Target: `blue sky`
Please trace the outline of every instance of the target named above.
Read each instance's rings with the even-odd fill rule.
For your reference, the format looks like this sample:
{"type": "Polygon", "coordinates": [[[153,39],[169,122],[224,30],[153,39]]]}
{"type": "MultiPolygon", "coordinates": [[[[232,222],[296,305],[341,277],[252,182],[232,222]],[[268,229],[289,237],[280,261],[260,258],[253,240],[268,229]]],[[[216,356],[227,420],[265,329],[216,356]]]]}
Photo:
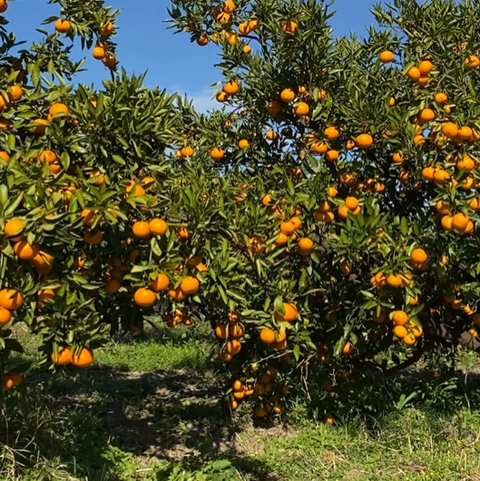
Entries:
{"type": "MultiPolygon", "coordinates": [[[[106,4],[123,10],[118,20],[118,54],[121,64],[130,73],[141,73],[148,70],[146,84],[150,87],[157,85],[172,92],[184,93],[194,100],[196,107],[203,110],[213,105],[211,101],[212,92],[209,86],[221,78],[220,72],[214,67],[217,57],[218,48],[212,44],[202,48],[190,43],[189,34],[180,34],[174,35],[173,30],[167,30],[167,24],[163,22],[168,18],[167,8],[170,2],[166,0],[109,0],[106,4]]],[[[5,15],[10,23],[7,29],[15,31],[18,40],[32,41],[41,37],[35,30],[46,17],[59,14],[59,5],[48,5],[46,0],[18,0],[10,5],[5,15]]],[[[374,22],[370,10],[375,0],[337,0],[333,8],[337,13],[331,22],[335,35],[343,35],[353,31],[361,36],[366,34],[366,27],[374,22]]],[[[89,71],[78,76],[78,81],[84,83],[93,83],[99,88],[102,79],[108,77],[108,71],[88,54],[85,66],[89,71]]],[[[80,51],[75,51],[79,58],[83,55],[80,51]]],[[[53,29],[53,25],[47,25],[46,29],[53,29]]]]}

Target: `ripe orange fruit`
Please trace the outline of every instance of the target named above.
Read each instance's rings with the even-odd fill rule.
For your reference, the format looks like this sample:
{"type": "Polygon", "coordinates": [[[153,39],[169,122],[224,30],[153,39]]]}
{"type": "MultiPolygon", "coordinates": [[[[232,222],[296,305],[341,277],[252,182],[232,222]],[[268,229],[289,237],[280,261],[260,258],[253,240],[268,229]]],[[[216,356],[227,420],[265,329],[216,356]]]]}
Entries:
{"type": "Polygon", "coordinates": [[[296,320],[298,316],[298,311],[295,304],[293,303],[283,303],[283,307],[285,311],[285,314],[281,314],[275,311],[274,316],[277,321],[282,322],[291,322],[296,320]]]}
{"type": "Polygon", "coordinates": [[[134,223],[132,230],[134,236],[140,238],[145,238],[149,236],[150,236],[150,227],[148,222],[142,221],[138,221],[134,223]]]}
{"type": "Polygon", "coordinates": [[[200,285],[198,280],[195,277],[189,276],[183,279],[180,285],[180,289],[185,295],[189,295],[194,294],[198,291],[200,285]]]}
{"type": "Polygon", "coordinates": [[[405,325],[409,320],[409,319],[408,315],[402,310],[398,310],[393,313],[392,319],[396,325],[401,326],[405,325]]]}
{"type": "Polygon", "coordinates": [[[7,11],[8,7],[8,5],[7,0],[0,0],[0,13],[5,13],[7,11]]]}
{"type": "Polygon", "coordinates": [[[338,192],[336,188],[334,187],[328,187],[327,190],[327,195],[330,197],[335,198],[337,196],[338,192]]]}
{"type": "MultiPolygon", "coordinates": [[[[24,227],[25,225],[23,221],[19,219],[10,219],[10,221],[9,219],[5,225],[4,230],[4,231],[7,236],[11,236],[15,235],[21,231],[24,227]]],[[[11,239],[10,240],[14,242],[18,242],[24,238],[20,235],[15,237],[11,239]]]]}
{"type": "Polygon", "coordinates": [[[298,248],[300,255],[305,256],[309,255],[312,249],[314,244],[312,240],[308,238],[301,238],[298,244],[298,248]]]}
{"type": "Polygon", "coordinates": [[[2,289],[0,292],[0,306],[11,311],[19,309],[23,303],[23,297],[21,293],[14,289],[2,289]]]}
{"type": "Polygon", "coordinates": [[[466,228],[469,221],[468,217],[462,213],[457,213],[459,214],[454,215],[452,219],[452,227],[457,230],[462,231],[466,228]]]}
{"type": "Polygon", "coordinates": [[[223,91],[220,91],[219,93],[218,91],[215,97],[218,102],[223,103],[227,101],[229,97],[227,93],[223,91]]]}
{"type": "Polygon", "coordinates": [[[2,96],[4,95],[0,95],[0,110],[2,110],[6,108],[8,104],[8,101],[2,96]]]}
{"type": "Polygon", "coordinates": [[[373,139],[371,135],[367,134],[362,134],[358,136],[357,135],[356,141],[355,139],[356,145],[360,148],[365,149],[370,148],[373,144],[373,139]]]}
{"type": "Polygon", "coordinates": [[[57,365],[61,366],[70,364],[72,359],[71,350],[67,347],[63,347],[56,356],[54,352],[52,352],[51,357],[52,362],[57,365]]]}
{"type": "Polygon", "coordinates": [[[10,156],[7,152],[3,151],[0,151],[0,158],[6,162],[7,164],[10,160],[10,156]]]}
{"type": "Polygon", "coordinates": [[[23,260],[32,260],[39,253],[39,249],[38,245],[34,244],[34,245],[29,244],[26,240],[22,240],[14,244],[14,251],[17,256],[18,257],[23,260]]]}
{"type": "Polygon", "coordinates": [[[474,198],[470,201],[469,206],[470,208],[474,210],[480,210],[480,199],[478,198],[474,198]]]}
{"type": "Polygon", "coordinates": [[[230,95],[234,95],[239,92],[240,87],[235,81],[228,81],[223,87],[223,91],[228,94],[230,95]]]}
{"type": "Polygon", "coordinates": [[[347,275],[350,274],[350,273],[352,269],[351,264],[346,260],[342,260],[340,264],[340,268],[343,274],[347,275]]]}
{"type": "Polygon", "coordinates": [[[64,114],[68,116],[70,112],[68,106],[62,103],[55,103],[50,107],[49,112],[49,117],[53,119],[56,115],[60,114],[64,114]]]}
{"type": "Polygon", "coordinates": [[[41,135],[45,134],[46,128],[48,126],[48,122],[47,120],[38,118],[38,119],[33,120],[34,127],[33,128],[34,133],[41,135]]]}
{"type": "Polygon", "coordinates": [[[464,170],[467,172],[469,172],[473,170],[475,166],[474,160],[467,154],[462,158],[464,159],[459,159],[456,164],[457,168],[460,170],[464,170]]]}
{"type": "Polygon", "coordinates": [[[473,133],[473,131],[470,127],[466,126],[464,126],[460,128],[459,127],[457,137],[462,140],[468,140],[472,137],[473,133]]]}
{"type": "Polygon", "coordinates": [[[340,133],[337,128],[333,127],[327,127],[324,132],[325,137],[329,140],[335,140],[340,134],[340,133]]]}
{"type": "Polygon", "coordinates": [[[114,279],[109,279],[105,284],[105,289],[107,293],[112,293],[110,294],[116,293],[118,292],[121,286],[120,282],[118,280],[114,279]]]}
{"type": "Polygon", "coordinates": [[[150,289],[155,292],[159,292],[168,288],[170,284],[170,283],[169,279],[167,275],[163,273],[159,273],[155,279],[150,285],[150,289]]]}
{"type": "Polygon", "coordinates": [[[280,229],[281,233],[287,236],[290,236],[296,230],[296,226],[294,222],[290,221],[286,221],[288,222],[284,222],[280,225],[280,229]]]}
{"type": "Polygon", "coordinates": [[[43,306],[45,302],[48,303],[54,302],[56,295],[54,290],[50,289],[40,289],[37,294],[38,304],[41,308],[43,306]]]}
{"type": "Polygon", "coordinates": [[[402,325],[398,325],[394,327],[393,332],[395,336],[401,339],[403,339],[408,333],[407,329],[403,326],[402,325]]]}
{"type": "Polygon", "coordinates": [[[380,55],[380,61],[385,64],[388,63],[392,62],[394,59],[394,54],[392,51],[386,50],[387,51],[383,51],[380,55]]]}
{"type": "Polygon", "coordinates": [[[354,348],[353,344],[349,341],[347,341],[344,346],[342,350],[343,354],[348,355],[349,355],[353,354],[354,350],[354,348]]]}
{"type": "Polygon", "coordinates": [[[388,276],[387,281],[388,285],[392,286],[393,287],[398,287],[402,285],[403,284],[401,276],[394,274],[392,274],[388,276]]]}
{"type": "Polygon", "coordinates": [[[435,116],[435,112],[432,109],[428,108],[424,108],[426,109],[422,109],[419,115],[420,120],[421,120],[424,122],[428,122],[434,120],[436,115],[435,116]]]}
{"type": "Polygon", "coordinates": [[[11,319],[11,312],[7,309],[3,307],[0,307],[0,325],[4,325],[8,323],[11,319]]]}
{"type": "Polygon", "coordinates": [[[248,35],[251,31],[250,27],[248,23],[249,22],[243,22],[238,25],[238,30],[241,35],[248,35]]]}
{"type": "Polygon", "coordinates": [[[421,248],[417,248],[412,251],[412,255],[411,256],[412,260],[419,263],[425,263],[428,257],[427,253],[422,249],[421,248]]]}
{"type": "Polygon", "coordinates": [[[255,19],[251,19],[248,23],[248,25],[251,31],[255,31],[259,29],[260,28],[260,24],[259,20],[254,18],[255,19]]]}
{"type": "Polygon", "coordinates": [[[288,89],[290,88],[282,90],[280,96],[283,102],[288,103],[294,100],[295,98],[295,92],[291,89],[288,89]]]}
{"type": "Polygon", "coordinates": [[[99,231],[95,232],[89,230],[84,233],[84,234],[83,238],[86,243],[92,245],[96,245],[100,244],[103,238],[103,234],[99,231]]]}
{"type": "Polygon", "coordinates": [[[412,67],[408,70],[407,75],[407,76],[410,80],[414,81],[418,81],[421,76],[421,74],[420,70],[416,67],[412,67]]]}
{"type": "Polygon", "coordinates": [[[223,158],[225,154],[225,153],[221,148],[215,147],[210,151],[210,154],[211,158],[215,160],[219,160],[223,158]]]}
{"type": "Polygon", "coordinates": [[[15,371],[11,371],[7,373],[6,373],[4,377],[4,391],[8,391],[10,389],[14,387],[16,387],[21,383],[22,379],[22,375],[19,373],[15,371]]]}
{"type": "Polygon", "coordinates": [[[234,355],[238,354],[240,351],[242,346],[240,342],[238,340],[234,339],[227,342],[227,352],[233,356],[234,355]]]}
{"type": "Polygon", "coordinates": [[[252,50],[250,46],[248,45],[244,45],[243,49],[243,53],[246,54],[247,54],[251,53],[251,49],[252,50]]]}
{"type": "Polygon", "coordinates": [[[215,329],[215,333],[217,337],[221,339],[225,339],[227,336],[228,330],[226,325],[224,324],[219,324],[215,329]]]}
{"type": "Polygon", "coordinates": [[[301,219],[297,216],[295,216],[290,219],[291,224],[292,222],[296,230],[300,227],[302,223],[301,219]]]}
{"type": "Polygon", "coordinates": [[[421,133],[417,134],[416,134],[413,139],[414,144],[418,146],[422,145],[425,143],[425,139],[421,133]]]}
{"type": "Polygon", "coordinates": [[[108,68],[112,69],[117,65],[118,61],[117,57],[115,55],[109,54],[102,59],[103,64],[108,68]]]}
{"type": "Polygon", "coordinates": [[[92,51],[92,55],[95,59],[100,60],[104,59],[106,55],[106,52],[104,48],[100,46],[96,46],[92,51]]]}
{"type": "Polygon", "coordinates": [[[89,227],[93,225],[97,212],[93,210],[88,209],[84,209],[81,214],[81,217],[84,225],[89,227]]]}
{"type": "Polygon", "coordinates": [[[329,150],[326,155],[327,159],[327,161],[331,162],[335,162],[339,157],[339,152],[335,150],[329,150]]]}
{"type": "Polygon", "coordinates": [[[427,76],[433,69],[433,64],[429,60],[425,60],[420,63],[418,68],[422,76],[427,76]]]}
{"type": "Polygon", "coordinates": [[[71,27],[71,22],[67,20],[59,19],[58,19],[55,24],[55,28],[57,32],[62,33],[67,33],[70,31],[71,27]]]}
{"type": "Polygon", "coordinates": [[[299,102],[294,108],[294,113],[295,115],[300,117],[305,116],[309,113],[309,107],[307,103],[303,102],[299,102]]]}
{"type": "Polygon", "coordinates": [[[230,324],[229,331],[230,336],[235,338],[239,338],[243,336],[245,333],[245,327],[243,324],[239,323],[237,324],[230,324]]]}
{"type": "Polygon", "coordinates": [[[168,228],[168,224],[163,220],[158,218],[155,218],[150,221],[149,225],[149,229],[151,234],[161,236],[165,234],[168,228]]]}
{"type": "Polygon", "coordinates": [[[94,359],[94,355],[92,350],[84,347],[78,352],[74,352],[71,357],[71,361],[72,365],[79,367],[83,367],[81,368],[87,367],[93,363],[94,359]]]}
{"type": "Polygon", "coordinates": [[[156,301],[156,297],[155,293],[151,290],[147,288],[140,288],[135,291],[134,298],[136,304],[141,307],[151,307],[156,301]]]}
{"type": "Polygon", "coordinates": [[[249,141],[246,139],[241,139],[238,144],[238,146],[240,149],[247,148],[250,146],[249,141]]]}
{"type": "Polygon", "coordinates": [[[344,204],[345,205],[341,205],[338,209],[338,214],[341,218],[346,219],[348,216],[349,211],[348,207],[344,204]]]}
{"type": "Polygon", "coordinates": [[[448,100],[448,96],[444,93],[440,92],[435,95],[435,101],[437,104],[438,105],[442,105],[446,104],[448,100]]]}
{"type": "Polygon", "coordinates": [[[480,64],[480,60],[478,56],[474,55],[470,55],[465,59],[464,64],[468,69],[474,69],[478,68],[480,64]]]}
{"type": "Polygon", "coordinates": [[[396,153],[394,153],[392,158],[394,163],[403,163],[404,161],[404,157],[402,153],[398,152],[396,153]]]}
{"type": "Polygon", "coordinates": [[[451,206],[445,202],[441,200],[438,200],[436,204],[436,211],[444,215],[449,213],[451,209],[451,206]]]}
{"type": "Polygon", "coordinates": [[[422,171],[422,176],[427,180],[433,181],[435,173],[435,168],[428,166],[429,167],[425,167],[422,171]]]}
{"type": "Polygon", "coordinates": [[[262,199],[262,205],[266,207],[271,204],[272,198],[271,194],[266,194],[262,199]]]}
{"type": "Polygon", "coordinates": [[[100,34],[104,36],[111,36],[114,31],[114,24],[111,22],[109,22],[105,24],[100,26],[99,31],[100,34]]]}
{"type": "Polygon", "coordinates": [[[8,97],[11,102],[20,100],[23,95],[23,91],[22,87],[18,85],[10,86],[7,90],[8,97]]]}
{"type": "Polygon", "coordinates": [[[139,197],[145,195],[145,189],[142,187],[136,184],[135,180],[131,180],[130,179],[129,184],[126,188],[126,192],[129,193],[133,191],[135,197],[139,197]]]}
{"type": "Polygon", "coordinates": [[[205,46],[208,44],[209,40],[207,35],[200,35],[197,39],[196,41],[199,46],[205,46]]]}
{"type": "Polygon", "coordinates": [[[354,197],[347,197],[345,201],[345,205],[346,205],[348,209],[353,211],[357,208],[359,204],[358,200],[354,197]]]}
{"type": "Polygon", "coordinates": [[[452,139],[456,137],[458,134],[458,129],[457,125],[451,122],[446,122],[442,127],[442,131],[444,135],[448,138],[452,139]]]}
{"type": "Polygon", "coordinates": [[[441,222],[442,227],[446,230],[451,230],[453,225],[453,219],[451,216],[447,215],[446,215],[442,217],[441,222]]]}
{"type": "Polygon", "coordinates": [[[288,242],[288,238],[285,234],[281,233],[277,236],[277,237],[274,242],[277,245],[283,245],[287,243],[288,242]]]}
{"type": "Polygon", "coordinates": [[[292,21],[288,21],[284,23],[282,27],[282,31],[285,33],[294,34],[297,30],[298,26],[296,22],[292,21]]]}
{"type": "Polygon", "coordinates": [[[403,342],[408,345],[413,345],[416,343],[416,339],[413,333],[407,333],[407,335],[403,337],[403,342]]]}
{"type": "Polygon", "coordinates": [[[416,296],[410,298],[409,303],[409,305],[417,305],[419,301],[419,299],[418,295],[414,295],[416,296]]]}

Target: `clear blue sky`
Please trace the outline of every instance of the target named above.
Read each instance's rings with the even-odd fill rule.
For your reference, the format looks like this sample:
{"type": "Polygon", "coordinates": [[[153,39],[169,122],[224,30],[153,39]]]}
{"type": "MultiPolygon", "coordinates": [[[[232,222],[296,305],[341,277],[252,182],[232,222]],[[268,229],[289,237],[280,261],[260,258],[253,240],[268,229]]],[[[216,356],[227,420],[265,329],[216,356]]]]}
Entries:
{"type": "MultiPolygon", "coordinates": [[[[202,48],[190,43],[188,34],[180,34],[174,35],[173,30],[167,30],[164,21],[168,18],[167,7],[171,3],[167,0],[109,0],[106,4],[123,10],[118,20],[119,28],[117,38],[119,60],[129,73],[141,73],[148,70],[146,84],[150,87],[157,85],[170,91],[184,93],[195,100],[197,107],[202,110],[211,105],[210,99],[212,95],[209,86],[221,78],[219,71],[213,66],[217,60],[217,47],[212,44],[202,48]]],[[[5,15],[11,23],[7,28],[16,32],[18,39],[31,41],[41,36],[35,30],[46,17],[59,14],[59,5],[48,5],[46,0],[18,0],[11,4],[5,15]]],[[[331,22],[335,35],[343,35],[353,31],[361,36],[366,35],[366,27],[374,22],[370,10],[376,0],[337,0],[333,8],[337,13],[331,22]]],[[[85,67],[88,71],[78,76],[77,81],[85,83],[93,83],[99,88],[102,79],[108,77],[108,72],[99,61],[95,61],[88,53],[85,67]]],[[[81,51],[76,51],[75,55],[81,58],[81,51]]],[[[47,25],[46,29],[53,29],[53,25],[47,25]]]]}

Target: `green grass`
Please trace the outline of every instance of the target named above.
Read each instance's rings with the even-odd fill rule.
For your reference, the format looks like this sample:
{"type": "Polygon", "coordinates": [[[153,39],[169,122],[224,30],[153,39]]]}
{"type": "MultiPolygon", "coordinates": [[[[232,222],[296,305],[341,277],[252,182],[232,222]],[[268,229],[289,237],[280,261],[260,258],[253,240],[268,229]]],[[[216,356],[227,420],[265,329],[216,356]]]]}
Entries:
{"type": "MultiPolygon", "coordinates": [[[[292,395],[284,419],[257,423],[252,420],[251,409],[244,404],[232,418],[225,410],[222,394],[227,377],[216,372],[211,336],[201,330],[182,328],[148,332],[145,339],[128,335],[97,351],[95,367],[80,371],[73,369],[52,373],[38,364],[37,340],[19,331],[27,352],[13,359],[14,364],[29,360],[34,363],[23,386],[8,398],[8,448],[0,446],[0,479],[28,481],[58,480],[131,481],[239,481],[402,480],[480,481],[480,424],[479,357],[469,353],[459,353],[456,363],[470,373],[466,390],[463,376],[430,377],[420,380],[407,377],[376,385],[361,384],[348,388],[349,404],[344,400],[336,410],[334,427],[323,424],[325,414],[338,399],[338,394],[325,394],[319,389],[312,388],[313,403],[307,405],[301,392],[292,395]]],[[[5,425],[0,422],[0,439],[6,440],[5,425]]]]}
{"type": "Polygon", "coordinates": [[[96,354],[96,360],[100,365],[104,365],[126,371],[133,371],[148,372],[166,368],[175,369],[183,369],[185,368],[203,371],[212,367],[211,356],[211,348],[207,343],[195,340],[191,340],[181,345],[176,345],[173,341],[169,341],[165,344],[159,344],[154,341],[137,341],[131,344],[119,344],[111,345],[104,349],[99,350],[96,354]]]}

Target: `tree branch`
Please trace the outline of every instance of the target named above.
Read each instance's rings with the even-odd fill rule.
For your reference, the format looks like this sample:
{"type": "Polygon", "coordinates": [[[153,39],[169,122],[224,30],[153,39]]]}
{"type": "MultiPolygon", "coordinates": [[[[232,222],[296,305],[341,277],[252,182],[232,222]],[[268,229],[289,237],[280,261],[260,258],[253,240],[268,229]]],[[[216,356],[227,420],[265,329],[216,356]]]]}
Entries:
{"type": "Polygon", "coordinates": [[[407,359],[403,362],[383,372],[383,377],[390,377],[411,366],[419,361],[423,355],[426,350],[427,350],[428,344],[424,344],[419,347],[411,357],[407,359]]]}

